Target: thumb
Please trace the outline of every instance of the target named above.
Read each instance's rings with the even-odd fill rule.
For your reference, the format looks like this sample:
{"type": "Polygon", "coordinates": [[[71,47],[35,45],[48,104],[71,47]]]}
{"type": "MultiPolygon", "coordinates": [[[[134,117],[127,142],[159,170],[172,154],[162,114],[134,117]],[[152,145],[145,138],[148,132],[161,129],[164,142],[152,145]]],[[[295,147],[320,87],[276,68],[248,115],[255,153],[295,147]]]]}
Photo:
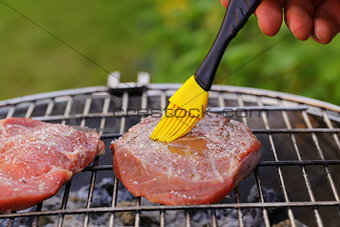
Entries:
{"type": "Polygon", "coordinates": [[[220,0],[223,6],[226,7],[228,6],[229,2],[229,0],[220,0]]]}

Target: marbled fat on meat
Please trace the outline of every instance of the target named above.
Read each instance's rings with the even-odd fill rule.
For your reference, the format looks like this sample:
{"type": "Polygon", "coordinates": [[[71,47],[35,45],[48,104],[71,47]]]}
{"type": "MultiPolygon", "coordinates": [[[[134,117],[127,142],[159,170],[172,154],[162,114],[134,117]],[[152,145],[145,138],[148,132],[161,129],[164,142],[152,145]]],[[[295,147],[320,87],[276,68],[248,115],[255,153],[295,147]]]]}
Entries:
{"type": "Polygon", "coordinates": [[[75,174],[79,172],[89,164],[97,154],[104,150],[104,145],[98,133],[87,130],[77,130],[69,126],[58,124],[51,124],[25,118],[11,118],[0,121],[0,212],[18,210],[27,208],[44,200],[56,194],[59,188],[75,174]]]}
{"type": "Polygon", "coordinates": [[[111,148],[113,152],[113,167],[115,174],[129,191],[136,196],[143,196],[152,202],[164,204],[203,204],[216,203],[229,193],[231,189],[247,176],[256,166],[260,159],[260,143],[248,127],[237,121],[213,114],[215,115],[208,115],[197,124],[195,128],[184,137],[168,143],[151,140],[149,137],[157,123],[159,119],[148,117],[139,124],[133,127],[120,139],[113,141],[111,148]]]}

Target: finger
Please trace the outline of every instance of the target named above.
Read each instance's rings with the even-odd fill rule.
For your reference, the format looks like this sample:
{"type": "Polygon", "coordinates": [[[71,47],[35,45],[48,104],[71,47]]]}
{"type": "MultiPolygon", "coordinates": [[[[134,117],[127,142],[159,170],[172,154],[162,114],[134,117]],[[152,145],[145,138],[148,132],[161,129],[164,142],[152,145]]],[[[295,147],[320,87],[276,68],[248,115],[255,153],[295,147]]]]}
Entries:
{"type": "Polygon", "coordinates": [[[313,19],[312,17],[314,13],[315,9],[315,5],[309,0],[288,0],[285,7],[285,21],[288,27],[294,35],[297,38],[301,40],[305,40],[309,38],[311,36],[313,28],[313,19]]]}
{"type": "Polygon", "coordinates": [[[322,44],[326,44],[330,42],[337,34],[340,30],[340,2],[336,0],[327,0],[323,2],[322,2],[316,11],[315,15],[314,24],[314,28],[312,36],[314,40],[322,44]]]}
{"type": "Polygon", "coordinates": [[[272,36],[276,34],[279,30],[281,26],[282,22],[282,10],[283,2],[285,1],[271,0],[263,0],[258,7],[255,12],[255,14],[258,20],[258,24],[262,32],[267,35],[272,36]]]}
{"type": "Polygon", "coordinates": [[[227,7],[229,2],[229,0],[221,0],[222,5],[225,7],[227,7]]]}

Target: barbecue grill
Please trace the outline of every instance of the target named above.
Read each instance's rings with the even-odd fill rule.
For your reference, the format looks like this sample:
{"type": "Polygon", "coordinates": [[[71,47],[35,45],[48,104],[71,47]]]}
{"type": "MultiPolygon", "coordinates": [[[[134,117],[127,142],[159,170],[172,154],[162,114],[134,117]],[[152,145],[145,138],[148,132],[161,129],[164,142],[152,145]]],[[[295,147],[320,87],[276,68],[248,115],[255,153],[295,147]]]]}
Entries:
{"type": "Polygon", "coordinates": [[[9,226],[17,226],[23,223],[29,226],[72,226],[69,221],[76,217],[81,226],[96,226],[95,222],[101,217],[104,221],[100,226],[130,225],[135,226],[174,226],[168,218],[176,212],[176,226],[271,226],[285,220],[288,226],[340,226],[340,203],[338,191],[340,187],[340,143],[339,139],[340,127],[340,108],[335,105],[303,97],[283,93],[250,88],[230,86],[212,86],[208,109],[213,112],[222,112],[228,117],[241,121],[250,127],[263,145],[261,162],[252,174],[242,182],[219,204],[201,205],[185,205],[169,206],[150,203],[143,198],[133,198],[128,202],[121,202],[122,193],[128,193],[114,176],[112,169],[112,156],[109,147],[111,141],[119,137],[142,118],[150,114],[148,110],[158,108],[164,109],[168,104],[167,99],[179,88],[179,84],[149,84],[149,73],[138,73],[138,83],[119,83],[119,72],[109,74],[107,86],[82,88],[21,97],[0,102],[0,119],[12,117],[27,117],[48,122],[84,126],[95,128],[100,132],[106,145],[106,154],[96,158],[92,164],[61,188],[56,196],[27,210],[0,214],[0,225],[9,226]],[[97,204],[96,192],[103,186],[98,186],[102,179],[113,179],[109,191],[109,200],[103,204],[97,204]],[[70,195],[78,191],[85,191],[87,198],[79,205],[73,206],[74,200],[70,195]],[[251,211],[256,211],[260,217],[252,224],[248,224],[246,214],[251,211]],[[236,218],[236,223],[227,223],[220,220],[224,216],[232,213],[236,218]],[[147,224],[145,219],[151,212],[156,222],[147,224]],[[267,192],[269,188],[279,199],[271,199],[267,192]],[[255,200],[249,201],[250,191],[255,191],[255,200]],[[121,220],[129,216],[130,221],[121,220]],[[205,219],[203,224],[202,213],[205,219]]]}

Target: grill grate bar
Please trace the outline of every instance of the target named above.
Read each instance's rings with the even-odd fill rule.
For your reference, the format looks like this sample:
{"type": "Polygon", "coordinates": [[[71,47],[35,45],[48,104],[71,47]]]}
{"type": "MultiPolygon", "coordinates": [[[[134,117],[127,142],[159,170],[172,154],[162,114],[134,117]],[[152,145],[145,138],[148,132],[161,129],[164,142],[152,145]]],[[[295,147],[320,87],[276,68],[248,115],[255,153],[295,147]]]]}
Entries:
{"type": "MultiPolygon", "coordinates": [[[[146,109],[147,105],[147,100],[148,98],[146,93],[144,92],[141,98],[141,109],[146,109]]],[[[134,225],[135,227],[139,227],[140,225],[140,213],[141,212],[137,211],[135,213],[135,221],[134,225]]],[[[141,197],[137,197],[136,199],[136,203],[135,203],[137,207],[141,206],[141,197]]],[[[126,107],[124,107],[124,97],[123,98],[123,109],[126,113],[127,110],[128,102],[126,101],[126,107]]],[[[126,100],[127,100],[127,98],[125,99],[126,100]]],[[[122,130],[121,131],[122,133],[122,130]]]]}
{"type": "MultiPolygon", "coordinates": [[[[94,193],[95,184],[97,175],[97,171],[95,170],[91,172],[90,184],[90,188],[87,201],[86,208],[90,208],[92,206],[92,202],[94,193]]],[[[86,115],[89,114],[92,101],[92,99],[87,97],[84,108],[84,112],[82,112],[86,115]]],[[[110,100],[105,99],[105,101],[103,107],[102,113],[107,113],[109,108],[109,102],[110,100]]],[[[90,215],[86,214],[83,222],[83,226],[87,227],[89,223],[89,216],[90,215]]],[[[105,125],[105,118],[102,118],[100,124],[100,128],[103,128],[105,125]]],[[[96,157],[95,161],[94,159],[94,165],[92,166],[98,166],[99,162],[99,157],[96,157]]],[[[82,119],[81,126],[83,127],[87,126],[86,125],[85,119],[82,119]]]]}
{"type": "MultiPolygon", "coordinates": [[[[191,225],[191,218],[189,213],[187,209],[185,212],[185,225],[186,227],[190,227],[191,225]]],[[[164,92],[162,92],[160,99],[161,97],[161,102],[162,106],[161,104],[162,109],[166,110],[165,109],[167,108],[166,103],[166,93],[164,92]]]]}
{"type": "MultiPolygon", "coordinates": [[[[332,129],[322,128],[318,128],[316,129],[252,129],[252,132],[256,134],[279,134],[296,133],[294,134],[301,133],[307,133],[305,134],[314,133],[340,133],[340,129],[332,129]]],[[[112,138],[112,139],[121,137],[123,135],[119,133],[106,133],[108,134],[103,134],[101,137],[101,139],[105,139],[112,138]]]]}
{"type": "MultiPolygon", "coordinates": [[[[109,113],[108,112],[110,103],[110,98],[105,98],[105,100],[103,106],[103,114],[109,113]]],[[[102,117],[100,123],[100,129],[104,129],[105,128],[106,118],[104,117],[102,117]]],[[[101,131],[101,137],[102,135],[103,131],[102,133],[101,131]]]]}
{"type": "MultiPolygon", "coordinates": [[[[140,225],[140,211],[137,211],[136,209],[135,214],[135,221],[134,225],[135,227],[139,227],[140,225]]],[[[135,205],[136,207],[140,207],[141,205],[141,197],[137,197],[136,200],[135,205]]]]}
{"type": "Polygon", "coordinates": [[[15,106],[12,106],[9,110],[6,116],[6,118],[11,118],[13,115],[15,110],[15,106]]]}
{"type": "MultiPolygon", "coordinates": [[[[244,102],[242,97],[244,97],[240,95],[242,94],[237,94],[237,100],[239,107],[244,108],[244,102]]],[[[247,118],[243,117],[242,119],[243,123],[247,126],[248,125],[247,118]]]]}
{"type": "MultiPolygon", "coordinates": [[[[118,181],[117,181],[116,177],[114,178],[113,193],[112,198],[111,207],[115,207],[116,206],[117,194],[118,181]]],[[[102,113],[105,114],[109,111],[110,102],[110,98],[108,97],[106,97],[104,101],[103,108],[103,109],[102,113]]],[[[99,129],[103,129],[105,128],[106,118],[104,117],[101,118],[99,129]]],[[[111,213],[109,219],[109,225],[110,227],[113,226],[114,222],[114,213],[111,213]]],[[[101,132],[101,136],[102,134],[104,132],[101,132]]],[[[112,165],[110,169],[112,170],[112,165]]]]}
{"type": "MultiPolygon", "coordinates": [[[[26,111],[25,116],[26,118],[30,118],[32,114],[35,107],[34,103],[30,103],[28,109],[26,111]]],[[[38,225],[39,217],[40,216],[34,216],[32,224],[32,226],[36,226],[38,225]]],[[[42,202],[37,205],[36,210],[37,212],[41,211],[42,207],[43,202],[42,204],[42,202]]],[[[47,113],[45,111],[45,117],[47,113]]]]}
{"type": "MultiPolygon", "coordinates": [[[[94,192],[94,188],[96,179],[97,171],[96,172],[95,170],[91,172],[90,183],[88,197],[86,203],[86,208],[90,208],[92,205],[93,196],[94,192]]],[[[89,113],[90,108],[92,100],[91,98],[87,97],[85,103],[83,111],[83,114],[86,115],[89,113]]],[[[88,226],[89,220],[89,214],[86,214],[83,221],[83,226],[86,227],[88,226]]],[[[83,127],[87,126],[86,125],[86,119],[82,119],[81,122],[80,126],[83,127]]],[[[99,159],[97,156],[96,159],[94,161],[94,166],[98,165],[99,161],[99,159]]]]}
{"type": "MultiPolygon", "coordinates": [[[[93,198],[94,192],[95,183],[96,181],[97,171],[92,171],[91,173],[90,184],[88,196],[86,206],[86,208],[90,208],[92,205],[93,198]]],[[[86,214],[84,218],[83,225],[83,226],[87,227],[89,223],[89,214],[86,214]]],[[[96,157],[94,161],[94,164],[95,166],[98,165],[99,161],[99,157],[96,157]]]]}
{"type": "MultiPolygon", "coordinates": [[[[222,92],[219,92],[218,100],[220,109],[225,107],[225,103],[224,99],[223,94],[222,92]]],[[[239,225],[240,227],[244,227],[244,223],[243,222],[241,209],[238,208],[237,210],[239,225]]],[[[238,203],[240,203],[240,196],[238,188],[238,186],[237,185],[234,189],[235,198],[235,202],[238,203]]],[[[242,99],[239,103],[239,105],[242,109],[243,108],[243,104],[242,99]]],[[[215,217],[211,220],[215,220],[216,223],[216,217],[215,217]]],[[[213,211],[212,215],[216,215],[215,211],[214,213],[213,211]]],[[[218,225],[215,223],[213,223],[214,226],[218,225]]],[[[246,121],[243,122],[246,124],[246,121]]],[[[244,117],[243,119],[245,119],[244,117]]]]}
{"type": "MultiPolygon", "coordinates": [[[[71,186],[72,178],[71,179],[67,184],[66,184],[62,200],[61,207],[60,209],[63,210],[67,209],[66,208],[68,199],[71,186]]],[[[64,219],[64,215],[61,215],[59,219],[58,220],[57,227],[62,227],[64,219]]]]}
{"type": "MultiPolygon", "coordinates": [[[[264,198],[262,188],[261,181],[260,179],[258,167],[256,167],[254,171],[255,178],[257,187],[260,197],[260,202],[263,203],[264,203],[264,198]]],[[[262,211],[264,222],[264,223],[266,227],[270,227],[270,223],[267,210],[265,209],[267,208],[263,208],[262,211]]],[[[240,99],[238,100],[239,104],[244,105],[243,96],[240,96],[240,99]]],[[[246,121],[244,121],[246,126],[248,126],[246,121]]]]}
{"type": "Polygon", "coordinates": [[[165,227],[165,212],[166,211],[162,210],[160,212],[160,227],[165,227]]]}
{"type": "MultiPolygon", "coordinates": [[[[90,107],[92,102],[92,99],[88,97],[87,96],[85,103],[83,111],[83,115],[85,116],[89,114],[90,107]]],[[[87,126],[86,125],[86,119],[84,118],[80,118],[82,119],[81,122],[80,126],[83,127],[87,126]]],[[[73,115],[72,118],[74,117],[73,115]]]]}
{"type": "Polygon", "coordinates": [[[216,214],[215,210],[211,210],[211,219],[212,227],[217,227],[217,221],[216,214]]]}
{"type": "Polygon", "coordinates": [[[252,129],[253,133],[263,134],[267,133],[271,134],[276,133],[340,133],[340,129],[336,129],[320,128],[316,128],[300,129],[295,128],[297,129],[252,129]]]}
{"type": "MultiPolygon", "coordinates": [[[[322,113],[324,120],[324,121],[326,124],[328,128],[333,129],[334,129],[333,125],[328,116],[328,114],[327,114],[325,109],[322,109],[322,113]]],[[[333,136],[334,139],[336,144],[337,144],[339,151],[339,155],[340,153],[340,145],[339,136],[338,138],[337,134],[334,133],[333,136]]]]}
{"type": "MultiPolygon", "coordinates": [[[[237,211],[238,215],[238,219],[239,225],[240,227],[244,227],[243,218],[242,212],[240,208],[238,208],[237,211]]],[[[240,202],[240,195],[238,186],[237,185],[234,189],[235,198],[235,202],[239,204],[240,202]]]]}
{"type": "MultiPolygon", "coordinates": [[[[311,183],[309,182],[308,177],[306,170],[304,166],[301,166],[301,171],[302,169],[303,176],[307,189],[309,196],[312,202],[315,202],[315,199],[314,194],[311,187],[311,183]]],[[[294,149],[298,158],[299,162],[300,161],[302,160],[299,148],[298,147],[296,138],[294,134],[291,134],[291,139],[293,143],[294,149]]],[[[292,128],[288,115],[286,111],[283,111],[282,114],[284,121],[288,129],[292,128]]],[[[315,207],[314,209],[313,209],[318,226],[323,226],[319,212],[315,207]]]]}
{"type": "MultiPolygon", "coordinates": [[[[161,106],[162,110],[165,110],[166,106],[166,96],[165,92],[161,92],[160,99],[161,106]]],[[[165,227],[165,214],[166,214],[164,210],[161,210],[160,213],[160,227],[165,227]]],[[[141,105],[142,109],[146,109],[148,105],[147,104],[147,99],[145,98],[144,97],[147,97],[147,93],[145,92],[144,96],[142,97],[142,103],[141,105]]]]}
{"type": "Polygon", "coordinates": [[[62,124],[66,124],[66,119],[70,119],[70,115],[72,103],[72,97],[70,96],[68,96],[68,98],[64,114],[63,116],[66,117],[62,120],[62,124]]]}
{"type": "MultiPolygon", "coordinates": [[[[122,108],[124,112],[127,112],[128,104],[129,100],[129,96],[128,92],[124,92],[123,94],[122,101],[122,108]]],[[[123,134],[125,130],[126,121],[126,117],[124,115],[121,119],[120,130],[120,134],[123,134]]],[[[135,217],[135,221],[134,226],[136,227],[140,226],[140,212],[137,212],[136,210],[135,217]]],[[[141,199],[142,198],[138,197],[137,196],[135,204],[138,208],[141,204],[141,199]]]]}
{"type": "Polygon", "coordinates": [[[185,212],[185,225],[186,227],[190,227],[191,225],[190,219],[190,215],[187,209],[185,212]]]}
{"type": "MultiPolygon", "coordinates": [[[[263,204],[264,204],[264,199],[262,187],[259,172],[258,167],[256,167],[254,173],[256,181],[256,183],[260,197],[260,203],[263,204]]],[[[270,223],[268,214],[266,206],[262,208],[264,223],[266,227],[270,227],[270,223]]]]}
{"type": "MultiPolygon", "coordinates": [[[[324,168],[325,169],[328,180],[332,189],[332,192],[336,201],[339,201],[339,197],[334,181],[332,176],[327,165],[325,165],[324,168]]],[[[322,160],[325,160],[323,151],[322,150],[319,144],[317,137],[315,133],[312,134],[312,135],[315,146],[316,146],[320,156],[322,160]]],[[[312,128],[311,123],[307,113],[304,110],[303,115],[305,121],[306,121],[308,128],[312,128]]]]}
{"type": "Polygon", "coordinates": [[[76,214],[97,213],[120,212],[134,212],[141,211],[146,212],[151,211],[155,211],[186,210],[199,209],[203,210],[212,209],[234,209],[239,208],[243,209],[248,208],[260,208],[265,209],[269,208],[292,207],[310,207],[314,208],[323,207],[333,207],[340,206],[340,202],[334,201],[319,201],[311,202],[307,201],[305,202],[267,202],[242,203],[238,204],[234,203],[226,204],[220,204],[198,205],[177,205],[179,206],[171,205],[147,206],[140,206],[118,207],[98,207],[84,208],[65,210],[60,209],[54,210],[42,211],[38,212],[36,211],[24,213],[6,213],[0,215],[1,218],[7,218],[28,217],[37,215],[41,216],[54,215],[69,215],[76,214]]]}
{"type": "MultiPolygon", "coordinates": [[[[303,160],[299,161],[293,160],[287,160],[282,161],[260,161],[258,166],[307,166],[312,165],[310,166],[321,165],[340,165],[340,160],[303,160]]],[[[103,170],[110,170],[112,169],[112,165],[101,165],[97,166],[91,166],[84,169],[83,171],[103,170]]]]}
{"type": "MultiPolygon", "coordinates": [[[[34,104],[32,103],[30,103],[26,111],[25,116],[27,118],[29,118],[32,114],[34,108],[34,104]]],[[[41,211],[42,203],[39,203],[36,209],[37,212],[41,211]]],[[[33,216],[33,220],[32,225],[36,222],[38,221],[39,217],[37,216],[33,216]]],[[[14,223],[10,224],[13,225],[13,224],[14,223]]]]}
{"type": "Polygon", "coordinates": [[[259,166],[293,166],[297,165],[299,166],[316,165],[340,165],[340,160],[308,160],[294,161],[296,160],[290,161],[291,160],[287,161],[261,161],[259,164],[259,166]]]}
{"type": "Polygon", "coordinates": [[[164,91],[162,91],[160,96],[161,106],[161,107],[163,111],[167,108],[166,103],[166,92],[164,91]]]}
{"type": "Polygon", "coordinates": [[[55,106],[53,101],[50,99],[48,99],[48,103],[49,103],[46,109],[45,116],[45,117],[49,117],[51,114],[54,107],[55,106]]]}
{"type": "MultiPolygon", "coordinates": [[[[127,92],[125,92],[123,93],[122,102],[122,108],[126,113],[128,106],[129,96],[127,92]]],[[[126,118],[125,116],[121,118],[120,130],[120,134],[123,134],[125,129],[126,118]]]]}
{"type": "MultiPolygon", "coordinates": [[[[115,208],[117,205],[118,188],[118,185],[119,181],[116,176],[114,179],[113,191],[112,198],[111,208],[115,208]]],[[[109,226],[112,227],[114,226],[115,213],[113,212],[111,212],[109,222],[109,226]]]]}
{"type": "MultiPolygon", "coordinates": [[[[329,169],[325,164],[324,168],[329,182],[332,190],[333,195],[337,202],[338,200],[339,202],[339,198],[337,190],[332,176],[330,173],[329,169]]],[[[322,150],[318,141],[318,139],[315,133],[313,133],[312,136],[313,141],[315,146],[317,149],[321,159],[324,160],[325,160],[324,154],[322,150]]],[[[302,112],[305,123],[306,123],[308,128],[312,128],[312,125],[308,115],[304,110],[303,112],[302,112]]]]}
{"type": "Polygon", "coordinates": [[[31,116],[35,106],[34,103],[30,102],[32,103],[30,103],[25,115],[25,118],[29,118],[31,116]]]}
{"type": "MultiPolygon", "coordinates": [[[[123,111],[127,111],[129,99],[129,95],[128,92],[124,92],[122,98],[122,107],[123,111]]],[[[121,118],[119,133],[122,134],[124,133],[125,129],[126,118],[124,117],[121,118]]],[[[139,214],[137,215],[136,213],[135,218],[135,225],[139,226],[139,214]]],[[[117,187],[113,190],[116,191],[115,199],[117,199],[118,191],[118,185],[117,183],[117,187]]],[[[137,205],[141,204],[137,202],[141,202],[137,200],[139,199],[136,200],[136,205],[137,205]]],[[[118,178],[117,181],[118,183],[118,178]]],[[[115,206],[117,205],[116,203],[115,206]]]]}
{"type": "MultiPolygon", "coordinates": [[[[67,203],[71,186],[72,181],[72,177],[71,180],[66,184],[62,200],[61,207],[62,210],[66,210],[67,203]]],[[[67,98],[67,102],[66,107],[64,112],[64,116],[69,116],[70,114],[71,106],[72,102],[72,98],[70,96],[67,98]]],[[[60,217],[59,217],[57,226],[60,227],[62,227],[64,220],[64,215],[62,214],[60,214],[60,217]]],[[[66,124],[66,120],[64,120],[60,123],[62,124],[66,124]]],[[[50,107],[52,108],[52,109],[48,111],[52,111],[53,107],[50,107]]]]}
{"type": "MultiPolygon", "coordinates": [[[[277,169],[279,176],[280,183],[282,191],[283,191],[284,199],[287,202],[289,202],[289,199],[284,180],[282,171],[280,167],[281,166],[277,166],[277,169]]],[[[273,134],[269,134],[268,136],[269,138],[270,146],[274,156],[274,158],[276,162],[279,161],[279,160],[274,142],[272,135],[273,134]]],[[[289,219],[291,223],[292,227],[296,227],[294,215],[291,208],[289,206],[288,209],[288,213],[289,219]]],[[[262,119],[266,129],[270,129],[269,122],[267,117],[265,113],[262,112],[261,115],[262,119]]],[[[259,106],[263,106],[263,102],[261,97],[260,99],[258,96],[258,102],[259,106]]]]}
{"type": "MultiPolygon", "coordinates": [[[[37,215],[38,216],[34,216],[34,219],[32,223],[32,227],[37,227],[39,222],[39,216],[37,215]]],[[[37,212],[41,211],[42,207],[42,204],[44,203],[39,203],[37,206],[36,211],[39,211],[37,212]]]]}

